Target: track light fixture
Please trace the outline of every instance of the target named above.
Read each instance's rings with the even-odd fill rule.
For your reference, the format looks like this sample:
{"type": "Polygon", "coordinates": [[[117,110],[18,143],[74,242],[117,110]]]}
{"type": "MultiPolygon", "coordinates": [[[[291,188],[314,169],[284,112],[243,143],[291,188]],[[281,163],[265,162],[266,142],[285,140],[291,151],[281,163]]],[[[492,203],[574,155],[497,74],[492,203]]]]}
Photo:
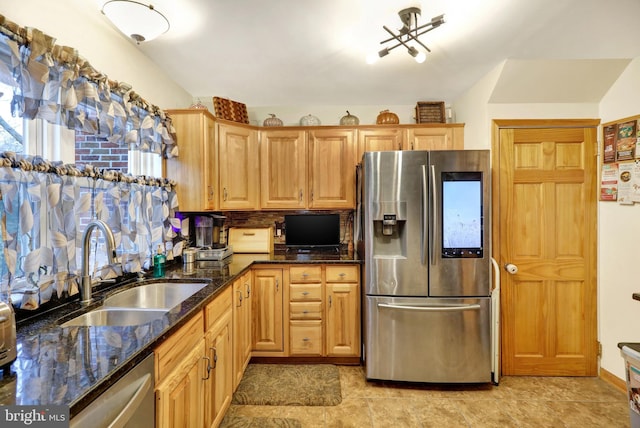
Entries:
{"type": "Polygon", "coordinates": [[[417,49],[414,45],[414,43],[418,45],[428,52],[431,52],[429,48],[419,40],[420,36],[438,27],[444,23],[444,14],[432,18],[430,22],[422,25],[418,25],[418,17],[421,13],[421,9],[417,7],[411,7],[401,10],[398,14],[403,25],[399,30],[397,34],[384,25],[383,29],[392,36],[380,42],[382,45],[389,42],[396,42],[395,44],[385,47],[376,54],[370,54],[367,58],[367,62],[372,63],[378,59],[388,55],[390,51],[400,46],[404,46],[417,63],[423,63],[426,58],[426,53],[417,49]]]}

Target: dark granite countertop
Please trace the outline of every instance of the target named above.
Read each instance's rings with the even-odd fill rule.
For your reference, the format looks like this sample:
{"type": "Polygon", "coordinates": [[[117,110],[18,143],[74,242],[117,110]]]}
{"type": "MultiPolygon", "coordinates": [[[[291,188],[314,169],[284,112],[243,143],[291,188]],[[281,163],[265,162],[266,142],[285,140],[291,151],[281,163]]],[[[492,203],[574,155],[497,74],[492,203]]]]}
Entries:
{"type": "Polygon", "coordinates": [[[296,253],[278,252],[274,254],[235,254],[221,262],[197,262],[196,269],[187,272],[179,261],[167,267],[165,277],[157,279],[135,279],[116,284],[93,294],[94,302],[89,306],[81,306],[78,299],[18,323],[17,332],[17,359],[0,378],[0,405],[69,405],[71,418],[79,412],[129,370],[151,353],[153,349],[208,303],[237,277],[253,264],[344,263],[361,263],[358,254],[352,255],[322,252],[296,253]],[[71,327],[61,328],[60,323],[100,306],[105,298],[116,292],[142,284],[166,279],[188,282],[207,282],[206,286],[170,311],[162,319],[138,326],[84,327],[71,327]]]}

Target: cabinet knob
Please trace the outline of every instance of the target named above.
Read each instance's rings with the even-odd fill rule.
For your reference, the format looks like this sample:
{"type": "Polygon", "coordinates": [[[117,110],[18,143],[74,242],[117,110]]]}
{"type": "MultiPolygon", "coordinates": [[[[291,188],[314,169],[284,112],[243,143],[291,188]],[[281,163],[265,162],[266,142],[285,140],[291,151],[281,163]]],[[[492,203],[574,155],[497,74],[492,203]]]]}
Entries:
{"type": "Polygon", "coordinates": [[[223,190],[223,200],[226,201],[227,201],[227,191],[226,186],[223,190]]]}

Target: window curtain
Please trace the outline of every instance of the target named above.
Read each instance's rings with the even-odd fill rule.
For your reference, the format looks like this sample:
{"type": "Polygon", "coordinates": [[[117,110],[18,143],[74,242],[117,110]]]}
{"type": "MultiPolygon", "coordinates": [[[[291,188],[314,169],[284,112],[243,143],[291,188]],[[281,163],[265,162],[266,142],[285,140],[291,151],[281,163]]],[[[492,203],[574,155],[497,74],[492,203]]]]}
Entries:
{"type": "MultiPolygon", "coordinates": [[[[181,254],[183,242],[175,235],[181,224],[175,217],[178,202],[173,183],[168,180],[145,177],[135,177],[115,171],[96,170],[90,164],[83,168],[49,161],[36,157],[6,152],[0,155],[0,250],[3,256],[0,262],[0,298],[22,309],[35,309],[52,299],[75,295],[78,291],[82,231],[89,221],[95,218],[104,220],[113,230],[116,238],[118,263],[112,266],[95,260],[92,276],[106,278],[150,268],[150,260],[159,244],[166,250],[168,259],[181,254]]],[[[49,122],[104,137],[131,150],[156,153],[166,157],[178,156],[171,119],[159,108],[146,102],[128,84],[111,80],[95,69],[71,47],[56,45],[53,38],[34,28],[22,28],[0,14],[0,81],[13,87],[12,113],[25,119],[41,118],[49,122]]],[[[104,254],[99,237],[93,244],[91,254],[104,254]]]]}
{"type": "Polygon", "coordinates": [[[174,133],[170,118],[160,108],[145,101],[127,83],[114,81],[95,69],[71,47],[56,45],[53,38],[34,28],[23,28],[0,15],[0,81],[14,88],[12,107],[13,114],[28,119],[41,118],[51,123],[63,125],[73,129],[107,137],[110,142],[125,145],[130,149],[156,153],[166,157],[178,156],[178,148],[173,137],[174,133]]]}
{"type": "Polygon", "coordinates": [[[91,219],[100,219],[106,222],[114,232],[117,248],[117,264],[106,265],[106,254],[100,235],[91,248],[91,255],[103,255],[105,264],[95,260],[92,277],[106,279],[120,276],[124,272],[137,272],[151,267],[151,258],[160,244],[170,260],[182,253],[183,242],[177,235],[181,225],[175,215],[178,205],[173,183],[168,180],[129,176],[117,171],[98,171],[89,166],[81,171],[73,165],[51,163],[38,157],[22,156],[7,152],[0,155],[0,244],[4,256],[0,263],[0,294],[10,299],[18,308],[32,310],[54,298],[62,299],[77,293],[81,258],[81,236],[85,226],[91,219]]]}

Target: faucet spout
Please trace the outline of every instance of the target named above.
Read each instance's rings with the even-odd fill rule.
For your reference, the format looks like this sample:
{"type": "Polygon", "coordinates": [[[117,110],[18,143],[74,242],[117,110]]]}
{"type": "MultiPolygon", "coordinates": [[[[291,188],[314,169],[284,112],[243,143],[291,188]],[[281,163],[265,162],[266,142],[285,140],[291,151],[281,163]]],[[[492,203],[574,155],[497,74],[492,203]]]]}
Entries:
{"type": "Polygon", "coordinates": [[[106,240],[108,261],[112,264],[115,260],[115,248],[116,248],[114,235],[109,226],[103,220],[93,220],[88,224],[83,233],[82,238],[82,257],[81,276],[80,297],[81,303],[86,304],[90,303],[92,298],[92,289],[91,278],[88,272],[89,267],[90,239],[93,229],[97,229],[101,230],[106,240]]]}

